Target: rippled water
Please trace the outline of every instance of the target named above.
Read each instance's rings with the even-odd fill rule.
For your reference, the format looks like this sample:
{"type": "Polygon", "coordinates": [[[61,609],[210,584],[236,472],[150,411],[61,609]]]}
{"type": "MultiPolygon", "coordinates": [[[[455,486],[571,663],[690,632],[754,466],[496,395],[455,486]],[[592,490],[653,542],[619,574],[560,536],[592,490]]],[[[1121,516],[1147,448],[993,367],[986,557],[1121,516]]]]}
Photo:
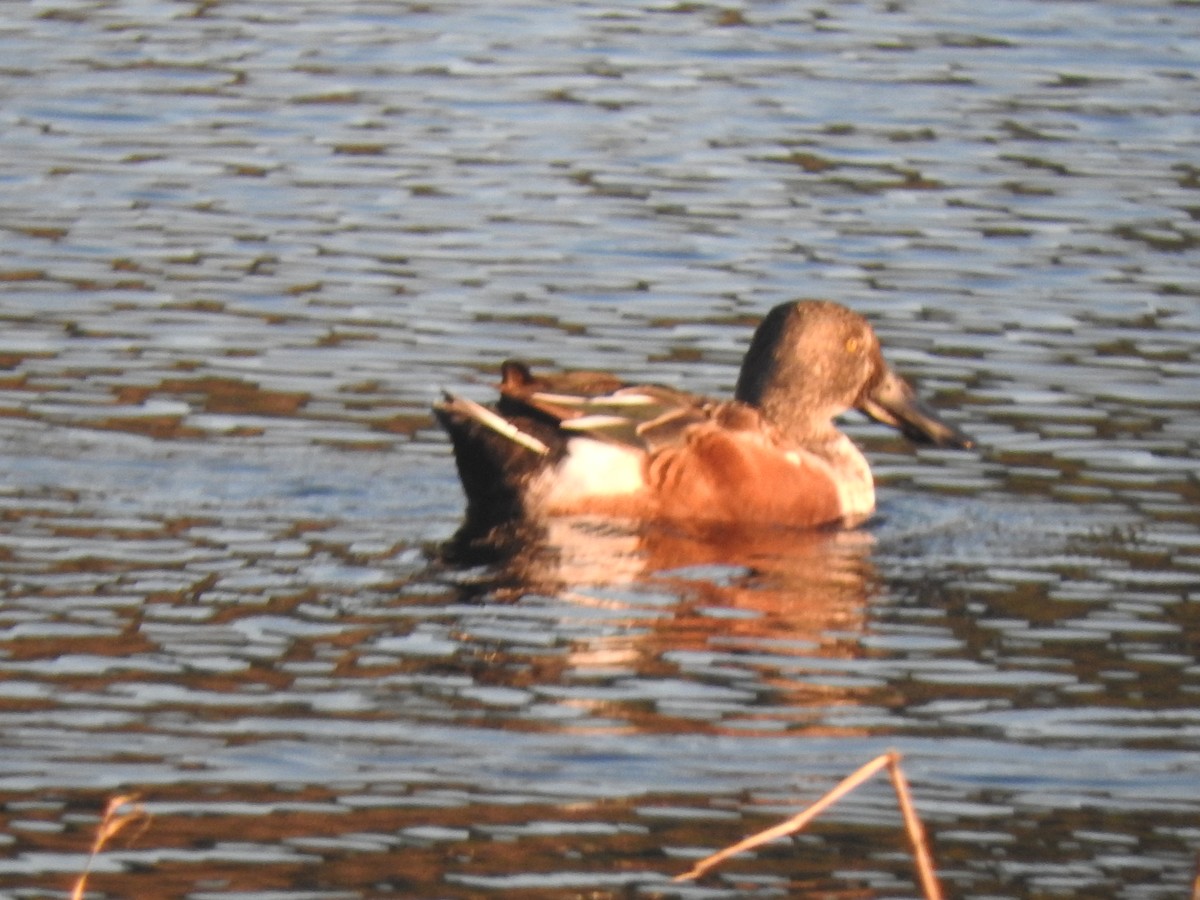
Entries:
{"type": "Polygon", "coordinates": [[[108,897],[238,898],[916,895],[897,812],[883,783],[854,794],[808,835],[735,862],[697,887],[667,883],[694,859],[799,809],[879,751],[899,748],[950,897],[1185,897],[1200,839],[1200,535],[1197,502],[1200,169],[1195,152],[1200,6],[1101,3],[743,4],[144,2],[9,4],[0,31],[0,283],[0,587],[0,888],[14,896],[62,896],[80,869],[106,799],[134,790],[153,816],[146,830],[100,856],[90,886],[108,897]],[[799,295],[830,296],[870,316],[895,364],[980,441],[978,452],[920,451],[860,420],[846,426],[865,445],[881,483],[877,520],[855,533],[717,546],[564,525],[549,544],[506,566],[465,568],[436,561],[464,508],[447,445],[426,411],[442,386],[486,398],[499,359],[515,353],[549,366],[601,367],[714,395],[730,392],[751,324],[774,302],[799,295]]]}

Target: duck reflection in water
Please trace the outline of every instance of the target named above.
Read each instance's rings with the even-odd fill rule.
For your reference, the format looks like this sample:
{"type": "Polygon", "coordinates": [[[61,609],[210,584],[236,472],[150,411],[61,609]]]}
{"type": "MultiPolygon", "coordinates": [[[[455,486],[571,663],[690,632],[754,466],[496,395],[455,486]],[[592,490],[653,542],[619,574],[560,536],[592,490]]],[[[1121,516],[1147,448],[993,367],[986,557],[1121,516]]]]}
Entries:
{"type": "Polygon", "coordinates": [[[780,728],[818,735],[850,734],[833,710],[898,702],[887,685],[858,673],[870,625],[869,612],[878,584],[870,560],[873,539],[867,530],[799,530],[729,527],[698,534],[658,523],[634,524],[589,518],[560,518],[539,526],[535,534],[514,535],[508,552],[472,574],[461,598],[513,605],[554,635],[555,652],[533,652],[520,638],[510,653],[489,640],[489,678],[504,670],[508,686],[548,691],[574,712],[555,727],[602,731],[748,733],[778,734],[780,728]],[[671,685],[684,688],[677,703],[671,685]]]}

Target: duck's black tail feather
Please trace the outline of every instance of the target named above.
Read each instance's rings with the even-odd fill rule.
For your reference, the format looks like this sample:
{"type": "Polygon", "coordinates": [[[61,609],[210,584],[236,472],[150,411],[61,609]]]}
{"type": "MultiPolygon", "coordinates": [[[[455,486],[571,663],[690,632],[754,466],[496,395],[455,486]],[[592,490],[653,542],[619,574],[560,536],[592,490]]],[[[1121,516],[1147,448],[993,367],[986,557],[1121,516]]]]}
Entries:
{"type": "Polygon", "coordinates": [[[523,519],[523,496],[527,483],[546,467],[558,461],[566,440],[552,425],[531,419],[507,418],[471,400],[446,393],[445,401],[434,405],[434,414],[451,439],[457,468],[467,499],[467,522],[473,532],[488,531],[498,525],[523,519]]]}

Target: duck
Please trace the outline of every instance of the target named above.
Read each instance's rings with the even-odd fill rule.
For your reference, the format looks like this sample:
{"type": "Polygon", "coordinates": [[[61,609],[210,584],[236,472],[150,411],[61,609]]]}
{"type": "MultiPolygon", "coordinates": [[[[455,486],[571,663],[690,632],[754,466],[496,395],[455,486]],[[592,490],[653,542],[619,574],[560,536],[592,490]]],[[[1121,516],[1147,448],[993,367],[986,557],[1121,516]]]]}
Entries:
{"type": "Polygon", "coordinates": [[[507,523],[538,523],[569,516],[701,526],[855,527],[875,511],[876,497],[871,469],[861,450],[835,423],[838,417],[854,408],[919,444],[967,449],[975,442],[920,400],[911,384],[885,363],[877,336],[865,317],[832,301],[807,299],[781,303],[769,311],[754,331],[740,369],[732,399],[719,400],[661,385],[627,383],[611,373],[583,371],[535,374],[526,363],[512,358],[501,363],[497,400],[489,406],[447,391],[432,411],[448,435],[467,502],[467,520],[476,532],[507,523]]]}

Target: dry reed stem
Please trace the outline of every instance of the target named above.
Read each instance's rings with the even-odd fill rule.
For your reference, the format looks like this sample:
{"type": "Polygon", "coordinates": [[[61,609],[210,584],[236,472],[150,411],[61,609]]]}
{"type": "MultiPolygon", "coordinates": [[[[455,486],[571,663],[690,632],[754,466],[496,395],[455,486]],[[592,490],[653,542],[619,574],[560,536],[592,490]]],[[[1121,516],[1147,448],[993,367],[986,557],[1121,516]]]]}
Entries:
{"type": "Polygon", "coordinates": [[[912,848],[919,879],[927,900],[942,900],[942,894],[927,841],[924,828],[914,808],[906,779],[899,765],[900,756],[896,753],[887,754],[889,772],[912,848]]]}
{"type": "Polygon", "coordinates": [[[83,872],[77,881],[71,896],[71,900],[82,900],[86,887],[87,880],[94,861],[105,845],[127,826],[134,822],[141,822],[143,830],[149,824],[149,816],[138,800],[137,795],[120,795],[109,800],[97,830],[93,845],[83,872]]]}
{"type": "Polygon", "coordinates": [[[674,878],[674,883],[697,878],[718,864],[731,857],[783,837],[798,833],[821,813],[883,769],[888,767],[908,834],[913,848],[919,877],[927,900],[943,900],[923,828],[912,804],[907,783],[899,766],[900,754],[890,751],[870,761],[848,776],[824,796],[800,813],[784,822],[749,837],[702,860],[687,872],[674,878]]]}

